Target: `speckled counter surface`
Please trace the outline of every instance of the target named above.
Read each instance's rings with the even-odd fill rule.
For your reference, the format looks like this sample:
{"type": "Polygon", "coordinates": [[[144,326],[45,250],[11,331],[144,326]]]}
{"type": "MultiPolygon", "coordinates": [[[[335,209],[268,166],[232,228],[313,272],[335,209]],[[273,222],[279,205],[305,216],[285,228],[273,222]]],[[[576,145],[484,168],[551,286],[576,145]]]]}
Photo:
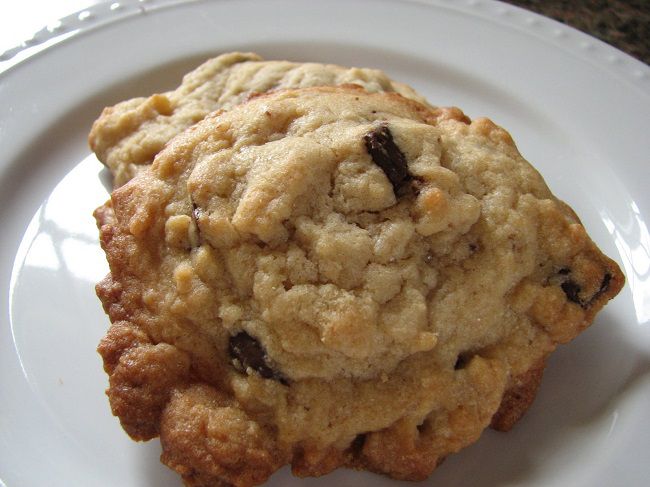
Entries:
{"type": "Polygon", "coordinates": [[[650,0],[504,0],[505,2],[525,8],[562,22],[604,41],[617,48],[650,65],[650,0]]]}

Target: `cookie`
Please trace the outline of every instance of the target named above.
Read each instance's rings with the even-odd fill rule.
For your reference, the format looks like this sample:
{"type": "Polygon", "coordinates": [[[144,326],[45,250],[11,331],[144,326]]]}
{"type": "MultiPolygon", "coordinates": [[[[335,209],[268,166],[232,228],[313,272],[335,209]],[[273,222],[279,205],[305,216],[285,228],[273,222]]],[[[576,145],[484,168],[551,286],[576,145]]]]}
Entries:
{"type": "Polygon", "coordinates": [[[407,97],[426,103],[410,86],[390,80],[382,71],[362,68],[348,68],[330,64],[300,63],[285,61],[264,61],[258,55],[251,53],[228,53],[209,60],[184,77],[181,85],[174,90],[165,93],[131,99],[105,109],[93,126],[89,138],[91,148],[112,173],[116,188],[128,181],[143,167],[148,165],[169,140],[213,111],[232,107],[254,94],[284,88],[299,88],[326,85],[356,84],[372,92],[384,91],[397,92],[407,97]]]}
{"type": "Polygon", "coordinates": [[[156,157],[152,165],[112,194],[111,202],[96,212],[111,273],[96,288],[113,324],[99,347],[110,381],[109,400],[124,429],[138,441],[160,436],[163,462],[178,472],[188,486],[257,485],[286,463],[299,476],[319,476],[340,467],[364,469],[401,479],[424,480],[446,456],[476,441],[487,426],[508,430],[531,403],[549,353],[585,329],[605,303],[619,292],[625,280],[617,265],[599,251],[572,210],[552,195],[539,173],[522,158],[508,133],[487,119],[470,120],[458,109],[431,108],[394,93],[370,93],[355,85],[285,90],[259,96],[221,113],[211,115],[171,141],[156,157]]]}

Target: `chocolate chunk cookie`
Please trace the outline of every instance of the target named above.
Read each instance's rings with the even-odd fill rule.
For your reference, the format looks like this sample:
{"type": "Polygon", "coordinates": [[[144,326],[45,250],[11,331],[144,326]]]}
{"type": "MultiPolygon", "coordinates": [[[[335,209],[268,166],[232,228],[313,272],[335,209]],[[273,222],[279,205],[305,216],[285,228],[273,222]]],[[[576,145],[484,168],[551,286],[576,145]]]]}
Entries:
{"type": "Polygon", "coordinates": [[[624,278],[617,265],[598,250],[571,209],[553,196],[538,173],[521,157],[508,133],[487,119],[469,120],[459,109],[435,109],[394,93],[370,93],[360,87],[342,86],[277,91],[209,116],[169,142],[149,168],[113,192],[111,202],[96,212],[111,273],[96,289],[113,324],[99,347],[111,382],[108,394],[113,410],[133,439],[161,438],[162,461],[181,474],[187,486],[262,484],[277,468],[289,463],[297,476],[320,475],[342,466],[371,470],[399,479],[424,480],[446,456],[476,441],[485,428],[509,429],[533,400],[548,354],[586,328],[600,309],[621,290],[624,278]]]}
{"type": "Polygon", "coordinates": [[[89,137],[91,148],[112,173],[115,186],[120,186],[130,179],[143,167],[148,165],[169,140],[213,111],[232,107],[255,94],[283,88],[298,88],[329,85],[356,84],[372,92],[397,92],[409,98],[425,103],[424,99],[408,86],[391,80],[379,70],[360,68],[348,68],[330,64],[302,63],[283,61],[264,61],[258,55],[251,53],[228,53],[209,60],[184,77],[181,85],[172,91],[147,97],[134,98],[105,109],[101,116],[94,124],[89,137]]]}

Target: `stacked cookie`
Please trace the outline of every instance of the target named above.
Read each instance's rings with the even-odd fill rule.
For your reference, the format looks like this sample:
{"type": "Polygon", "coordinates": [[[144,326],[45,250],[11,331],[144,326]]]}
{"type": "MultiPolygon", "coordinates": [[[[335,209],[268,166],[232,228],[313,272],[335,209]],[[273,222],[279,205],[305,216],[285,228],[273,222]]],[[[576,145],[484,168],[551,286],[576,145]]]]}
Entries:
{"type": "Polygon", "coordinates": [[[425,479],[446,456],[475,441],[487,426],[508,431],[533,401],[548,354],[586,328],[606,302],[618,293],[625,280],[617,265],[598,250],[571,209],[553,196],[538,173],[521,157],[508,133],[487,119],[471,120],[458,109],[432,107],[410,88],[375,70],[260,60],[255,54],[220,55],[189,74],[175,91],[127,101],[105,110],[90,132],[90,146],[114,174],[116,188],[109,202],[95,212],[111,272],[96,288],[112,324],[99,347],[110,382],[108,397],[126,432],[138,441],[161,436],[163,462],[181,474],[187,486],[257,485],[286,463],[300,476],[319,476],[340,467],[366,469],[401,479],[425,479]]]}

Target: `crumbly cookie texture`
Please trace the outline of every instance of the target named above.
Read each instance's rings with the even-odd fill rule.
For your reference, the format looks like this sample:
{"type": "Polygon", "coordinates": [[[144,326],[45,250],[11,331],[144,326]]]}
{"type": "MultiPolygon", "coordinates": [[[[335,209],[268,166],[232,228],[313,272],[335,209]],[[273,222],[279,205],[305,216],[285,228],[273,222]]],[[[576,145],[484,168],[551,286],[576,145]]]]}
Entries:
{"type": "Polygon", "coordinates": [[[210,116],[170,142],[146,171],[113,192],[111,201],[96,212],[111,273],[96,289],[113,324],[99,347],[110,380],[109,399],[125,430],[136,440],[161,436],[163,462],[180,473],[188,486],[256,485],[288,462],[298,476],[321,475],[342,466],[371,470],[399,479],[424,480],[446,456],[474,442],[487,426],[508,430],[531,403],[548,354],[589,326],[598,310],[621,289],[624,279],[617,265],[598,250],[571,209],[552,195],[539,174],[520,156],[509,134],[487,119],[470,120],[458,109],[433,109],[393,93],[369,93],[357,86],[280,91],[256,97],[227,111],[210,116]]]}
{"type": "Polygon", "coordinates": [[[278,89],[298,88],[347,84],[356,84],[372,92],[396,92],[425,104],[424,99],[408,86],[391,80],[382,71],[365,68],[348,68],[331,64],[299,63],[284,61],[265,61],[256,54],[235,52],[221,55],[207,61],[184,77],[181,85],[172,91],[128,100],[106,109],[93,125],[89,138],[91,148],[112,173],[115,187],[122,185],[134,176],[138,171],[152,162],[156,154],[176,135],[204,118],[213,111],[230,108],[252,95],[278,89]]]}

